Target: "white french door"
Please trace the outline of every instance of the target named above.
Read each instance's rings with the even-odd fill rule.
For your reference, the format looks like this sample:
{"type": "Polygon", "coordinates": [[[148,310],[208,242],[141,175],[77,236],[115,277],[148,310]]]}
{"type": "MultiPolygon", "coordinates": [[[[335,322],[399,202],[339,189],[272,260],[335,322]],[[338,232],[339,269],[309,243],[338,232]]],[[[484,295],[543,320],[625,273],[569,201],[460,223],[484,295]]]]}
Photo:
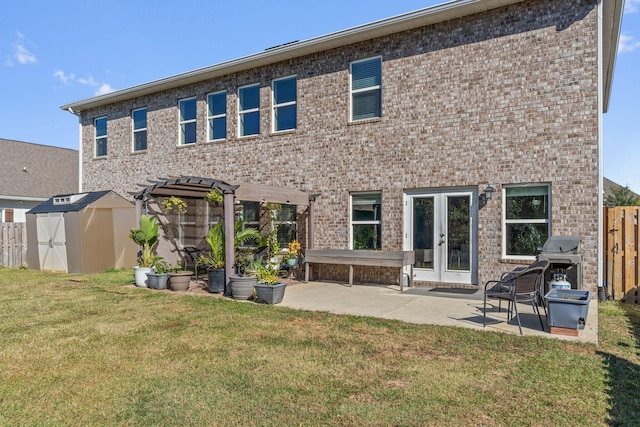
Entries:
{"type": "Polygon", "coordinates": [[[477,258],[475,249],[477,214],[475,190],[442,190],[411,192],[405,193],[404,236],[404,249],[415,251],[414,279],[420,281],[462,284],[476,283],[477,258]]]}

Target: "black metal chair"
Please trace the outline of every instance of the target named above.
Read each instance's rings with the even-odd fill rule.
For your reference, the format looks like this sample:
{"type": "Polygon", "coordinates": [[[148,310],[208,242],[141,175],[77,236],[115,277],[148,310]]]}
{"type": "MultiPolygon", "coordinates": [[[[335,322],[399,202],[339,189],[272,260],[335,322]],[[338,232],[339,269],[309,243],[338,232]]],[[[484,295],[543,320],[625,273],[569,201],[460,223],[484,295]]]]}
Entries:
{"type": "Polygon", "coordinates": [[[503,274],[499,280],[491,280],[485,283],[484,300],[484,308],[483,325],[486,326],[487,299],[497,299],[499,303],[497,311],[501,311],[501,302],[504,300],[508,302],[507,315],[507,321],[512,320],[514,310],[521,336],[522,334],[522,327],[517,307],[517,303],[526,302],[531,304],[535,312],[539,318],[542,330],[545,330],[538,304],[541,299],[540,289],[544,279],[544,275],[549,265],[549,260],[541,260],[534,263],[527,267],[518,268],[510,272],[503,274]]]}
{"type": "Polygon", "coordinates": [[[198,273],[199,269],[206,269],[206,267],[198,264],[198,257],[203,254],[202,250],[196,247],[192,246],[185,246],[183,249],[184,269],[193,268],[195,275],[195,279],[197,283],[198,277],[198,273]]]}

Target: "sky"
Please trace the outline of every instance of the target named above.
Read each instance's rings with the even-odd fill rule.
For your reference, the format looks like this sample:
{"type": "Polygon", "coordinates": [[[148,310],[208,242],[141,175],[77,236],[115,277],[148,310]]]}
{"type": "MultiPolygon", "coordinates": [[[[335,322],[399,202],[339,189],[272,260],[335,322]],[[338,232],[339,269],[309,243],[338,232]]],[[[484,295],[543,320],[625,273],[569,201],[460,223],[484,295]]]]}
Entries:
{"type": "MultiPolygon", "coordinates": [[[[266,48],[297,40],[304,40],[445,2],[441,0],[270,0],[249,0],[230,2],[203,0],[168,1],[164,0],[0,0],[0,138],[75,149],[79,146],[77,117],[60,109],[61,105],[260,52],[266,48]]],[[[604,176],[640,194],[640,0],[626,0],[609,109],[603,118],[604,140],[604,176]]]]}

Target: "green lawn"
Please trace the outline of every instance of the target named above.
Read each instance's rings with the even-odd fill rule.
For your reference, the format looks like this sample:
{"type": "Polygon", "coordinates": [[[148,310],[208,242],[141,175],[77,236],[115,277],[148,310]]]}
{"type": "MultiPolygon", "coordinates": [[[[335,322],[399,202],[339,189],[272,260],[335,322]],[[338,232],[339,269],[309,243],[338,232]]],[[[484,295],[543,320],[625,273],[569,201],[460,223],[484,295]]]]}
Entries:
{"type": "Polygon", "coordinates": [[[202,296],[181,295],[131,287],[133,271],[121,271],[89,276],[55,275],[24,270],[0,269],[0,425],[143,425],[200,426],[204,425],[317,426],[322,425],[547,426],[639,425],[640,419],[640,378],[638,340],[640,332],[640,308],[636,305],[608,302],[600,306],[600,346],[456,328],[406,324],[396,321],[317,313],[202,296]]]}

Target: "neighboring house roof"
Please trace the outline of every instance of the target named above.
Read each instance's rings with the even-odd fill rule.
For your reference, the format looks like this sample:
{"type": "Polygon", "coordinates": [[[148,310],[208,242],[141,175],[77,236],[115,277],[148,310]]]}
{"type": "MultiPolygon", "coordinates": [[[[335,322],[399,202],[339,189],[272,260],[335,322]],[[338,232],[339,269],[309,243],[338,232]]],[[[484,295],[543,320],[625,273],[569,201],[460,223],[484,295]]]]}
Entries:
{"type": "MultiPolygon", "coordinates": [[[[524,1],[525,0],[455,0],[445,3],[322,36],[280,45],[254,54],[207,67],[165,78],[107,94],[63,105],[61,108],[77,114],[85,110],[177,87],[196,82],[279,62],[384,36],[474,14],[524,1]]],[[[602,53],[604,92],[604,107],[605,113],[608,107],[621,22],[624,0],[607,0],[602,3],[602,53]]]]}
{"type": "MultiPolygon", "coordinates": [[[[55,204],[53,199],[62,198],[69,196],[77,196],[77,194],[65,194],[57,195],[36,206],[27,212],[29,214],[45,213],[64,212],[76,212],[81,210],[111,192],[110,190],[104,191],[88,192],[85,196],[72,203],[62,204],[55,204]]],[[[81,195],[86,193],[80,193],[81,195]]]]}
{"type": "MultiPolygon", "coordinates": [[[[613,191],[618,188],[623,188],[624,186],[617,183],[605,177],[603,177],[603,184],[604,200],[606,201],[608,197],[613,196],[613,191]]],[[[630,190],[632,195],[640,199],[640,195],[630,190]]]]}
{"type": "Polygon", "coordinates": [[[79,185],[79,155],[77,150],[56,147],[4,139],[0,139],[0,194],[0,198],[23,199],[43,199],[55,194],[77,192],[79,185]]]}

